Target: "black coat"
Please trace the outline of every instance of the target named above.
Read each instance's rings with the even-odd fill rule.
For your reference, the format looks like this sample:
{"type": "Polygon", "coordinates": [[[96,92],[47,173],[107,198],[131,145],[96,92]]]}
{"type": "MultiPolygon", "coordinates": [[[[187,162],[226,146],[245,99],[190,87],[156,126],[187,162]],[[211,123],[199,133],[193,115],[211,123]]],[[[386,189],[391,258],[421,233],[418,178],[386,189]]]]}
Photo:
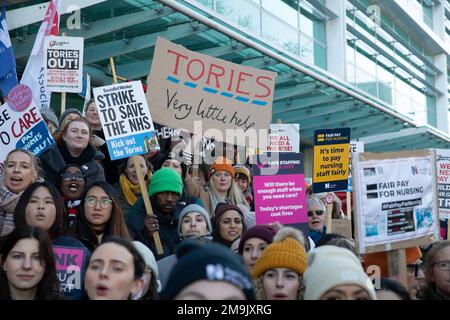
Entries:
{"type": "Polygon", "coordinates": [[[128,217],[127,225],[131,236],[133,239],[141,242],[151,249],[155,256],[156,260],[158,260],[174,253],[176,248],[180,241],[178,233],[178,218],[181,211],[180,211],[178,206],[176,206],[173,213],[169,215],[158,212],[153,205],[153,212],[158,220],[159,226],[159,235],[164,253],[162,255],[158,255],[155,242],[145,226],[144,222],[146,216],[145,207],[137,214],[128,217]]]}
{"type": "Polygon", "coordinates": [[[71,163],[77,164],[81,166],[86,177],[86,186],[95,181],[105,181],[104,170],[102,166],[94,159],[95,155],[95,149],[89,144],[83,153],[75,160],[68,160],[69,156],[64,156],[65,144],[66,143],[62,142],[61,143],[52,145],[39,157],[41,161],[44,170],[46,174],[47,180],[59,188],[59,180],[60,182],[58,171],[64,166],[71,163]]]}

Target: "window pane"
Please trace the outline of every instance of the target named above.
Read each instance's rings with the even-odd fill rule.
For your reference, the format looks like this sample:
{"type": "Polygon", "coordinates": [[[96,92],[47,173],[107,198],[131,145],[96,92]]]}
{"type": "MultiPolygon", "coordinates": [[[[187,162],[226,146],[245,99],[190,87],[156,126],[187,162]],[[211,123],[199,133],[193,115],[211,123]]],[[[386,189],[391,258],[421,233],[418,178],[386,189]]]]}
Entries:
{"type": "Polygon", "coordinates": [[[224,16],[246,29],[258,35],[260,34],[260,10],[254,5],[246,1],[238,0],[216,0],[216,11],[220,14],[224,16]]]}

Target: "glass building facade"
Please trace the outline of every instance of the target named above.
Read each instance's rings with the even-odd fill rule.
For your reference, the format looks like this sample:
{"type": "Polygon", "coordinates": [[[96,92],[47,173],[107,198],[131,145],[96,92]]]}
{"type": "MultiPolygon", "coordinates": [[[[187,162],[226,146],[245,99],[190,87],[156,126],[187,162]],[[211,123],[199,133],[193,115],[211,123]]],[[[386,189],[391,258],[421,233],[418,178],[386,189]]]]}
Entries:
{"type": "Polygon", "coordinates": [[[375,0],[333,0],[329,1],[283,0],[195,0],[190,2],[195,2],[254,36],[260,37],[272,45],[299,58],[299,62],[328,70],[329,56],[333,54],[327,43],[327,35],[331,36],[334,30],[327,30],[328,22],[333,19],[343,19],[345,24],[345,53],[341,60],[345,65],[345,79],[350,85],[369,94],[378,100],[407,116],[419,125],[429,125],[438,128],[436,97],[449,94],[450,86],[450,70],[441,70],[434,62],[434,53],[417,40],[417,35],[398,21],[402,19],[411,19],[418,21],[431,31],[440,25],[445,24],[443,43],[449,45],[450,31],[450,4],[446,1],[416,0],[394,0],[404,11],[404,17],[392,14],[385,8],[378,6],[375,0]],[[340,2],[344,15],[339,16],[339,12],[334,16],[329,14],[328,6],[332,1],[340,2]],[[447,86],[444,90],[436,87],[436,76],[443,72],[447,75],[447,86]],[[432,16],[436,6],[444,6],[445,16],[441,19],[432,16]]]}

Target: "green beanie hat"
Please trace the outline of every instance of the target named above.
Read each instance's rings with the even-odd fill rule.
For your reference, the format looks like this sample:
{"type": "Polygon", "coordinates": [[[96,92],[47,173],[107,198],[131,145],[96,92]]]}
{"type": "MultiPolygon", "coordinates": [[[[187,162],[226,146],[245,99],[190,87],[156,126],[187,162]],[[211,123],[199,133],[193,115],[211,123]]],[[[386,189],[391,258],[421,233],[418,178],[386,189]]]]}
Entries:
{"type": "Polygon", "coordinates": [[[149,187],[149,195],[151,198],[154,194],[167,191],[176,193],[180,195],[182,194],[183,183],[181,177],[177,171],[172,168],[166,167],[158,170],[152,175],[151,180],[149,187]]]}

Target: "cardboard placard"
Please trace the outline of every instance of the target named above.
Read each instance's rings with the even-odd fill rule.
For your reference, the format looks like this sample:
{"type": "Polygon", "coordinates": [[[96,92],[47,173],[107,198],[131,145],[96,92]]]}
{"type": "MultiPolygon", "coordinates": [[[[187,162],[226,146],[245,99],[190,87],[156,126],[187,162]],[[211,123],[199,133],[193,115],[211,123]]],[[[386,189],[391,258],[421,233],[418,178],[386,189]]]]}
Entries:
{"type": "Polygon", "coordinates": [[[429,150],[419,150],[417,151],[382,153],[361,153],[353,159],[353,168],[355,203],[355,237],[360,253],[392,250],[427,244],[438,238],[437,199],[437,193],[435,173],[435,159],[434,152],[429,150]]]}
{"type": "Polygon", "coordinates": [[[146,153],[150,150],[159,150],[157,136],[145,97],[141,81],[135,81],[96,88],[93,91],[98,110],[99,115],[105,136],[110,156],[112,160],[119,159],[146,153]]]}
{"type": "Polygon", "coordinates": [[[256,221],[257,224],[264,224],[278,221],[282,224],[296,224],[308,222],[304,178],[304,157],[302,153],[280,153],[278,160],[270,161],[267,163],[261,164],[260,162],[253,165],[254,199],[255,203],[256,221]],[[266,165],[276,169],[277,175],[264,175],[263,169],[266,165]]]}
{"type": "Polygon", "coordinates": [[[268,139],[267,152],[287,152],[300,153],[300,141],[299,124],[271,124],[270,127],[268,139]]]}
{"type": "Polygon", "coordinates": [[[350,141],[350,146],[349,169],[348,182],[348,186],[347,190],[348,192],[352,192],[352,159],[357,153],[361,153],[364,152],[364,142],[362,141],[350,141]]]}
{"type": "Polygon", "coordinates": [[[442,239],[448,238],[447,230],[448,228],[448,220],[450,217],[450,150],[446,149],[436,149],[436,162],[437,168],[436,168],[438,187],[439,214],[440,226],[440,234],[442,239]]]}
{"type": "Polygon", "coordinates": [[[339,128],[337,129],[332,129],[316,130],[314,133],[314,150],[313,173],[313,193],[330,192],[347,190],[349,167],[349,154],[350,132],[350,128],[339,128]]]}
{"type": "Polygon", "coordinates": [[[83,64],[84,38],[80,37],[52,36],[48,36],[44,38],[44,79],[47,89],[52,92],[65,92],[80,93],[83,88],[83,64]]]}
{"type": "Polygon", "coordinates": [[[347,219],[332,219],[332,223],[333,229],[332,233],[341,235],[350,240],[353,239],[351,221],[347,219]]]}
{"type": "Polygon", "coordinates": [[[180,128],[194,134],[225,141],[228,134],[242,136],[253,133],[259,136],[258,130],[264,129],[265,134],[263,139],[238,139],[234,142],[226,141],[231,144],[236,144],[256,148],[261,147],[264,151],[267,140],[267,132],[272,116],[272,103],[275,83],[276,73],[244,66],[194,52],[158,36],[154,54],[151,70],[147,80],[148,88],[146,95],[155,122],[175,128],[180,128]],[[218,129],[223,137],[217,137],[218,129]],[[231,129],[242,129],[236,132],[231,129]]]}

